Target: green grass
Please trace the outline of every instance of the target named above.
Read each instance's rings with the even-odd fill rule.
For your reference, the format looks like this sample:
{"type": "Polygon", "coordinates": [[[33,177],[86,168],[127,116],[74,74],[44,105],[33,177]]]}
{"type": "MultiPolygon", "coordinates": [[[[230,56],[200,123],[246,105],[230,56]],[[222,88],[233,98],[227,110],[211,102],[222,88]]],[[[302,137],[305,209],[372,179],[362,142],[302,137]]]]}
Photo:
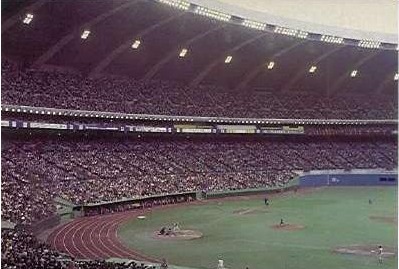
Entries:
{"type": "Polygon", "coordinates": [[[133,219],[120,227],[118,234],[123,241],[131,247],[158,258],[166,257],[171,264],[200,268],[216,268],[218,258],[222,257],[227,268],[236,269],[248,267],[252,269],[340,269],[397,268],[397,258],[386,258],[383,265],[379,265],[376,257],[369,257],[337,254],[332,252],[334,247],[358,244],[381,244],[397,248],[397,228],[395,224],[371,220],[368,216],[397,216],[397,189],[393,187],[331,187],[316,190],[307,194],[295,194],[273,198],[266,214],[261,212],[266,208],[261,198],[235,201],[211,201],[204,204],[171,209],[157,210],[147,214],[147,219],[143,220],[133,219]],[[201,231],[204,235],[201,239],[186,241],[155,240],[151,237],[153,232],[163,226],[178,221],[182,229],[193,229],[201,231]],[[278,223],[281,217],[288,223],[305,225],[305,229],[297,231],[276,231],[270,227],[278,223]],[[257,214],[238,215],[233,212],[242,209],[259,209],[257,214]],[[367,204],[369,198],[375,202],[371,205],[367,204]]]}

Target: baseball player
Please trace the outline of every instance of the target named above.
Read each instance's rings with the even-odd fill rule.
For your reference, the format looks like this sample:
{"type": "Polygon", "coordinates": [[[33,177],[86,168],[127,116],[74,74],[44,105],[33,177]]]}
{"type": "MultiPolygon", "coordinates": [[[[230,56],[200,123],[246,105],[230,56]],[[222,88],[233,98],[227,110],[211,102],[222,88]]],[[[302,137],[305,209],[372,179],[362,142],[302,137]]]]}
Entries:
{"type": "Polygon", "coordinates": [[[377,253],[379,264],[382,264],[383,262],[383,247],[380,245],[378,248],[377,253]]]}

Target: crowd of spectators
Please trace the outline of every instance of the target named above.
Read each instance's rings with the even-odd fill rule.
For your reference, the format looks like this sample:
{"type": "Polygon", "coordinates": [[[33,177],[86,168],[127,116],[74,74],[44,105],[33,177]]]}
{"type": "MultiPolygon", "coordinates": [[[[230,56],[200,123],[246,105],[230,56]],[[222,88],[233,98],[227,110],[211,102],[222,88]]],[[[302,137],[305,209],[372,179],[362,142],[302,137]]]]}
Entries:
{"type": "Polygon", "coordinates": [[[50,247],[45,244],[40,242],[31,234],[22,230],[6,230],[2,229],[1,236],[1,254],[2,252],[1,264],[2,268],[10,269],[15,268],[28,269],[32,268],[41,269],[52,269],[69,268],[59,260],[63,257],[60,254],[50,249],[50,247]]]}
{"type": "Polygon", "coordinates": [[[2,229],[1,234],[1,251],[2,255],[1,260],[1,266],[5,269],[87,269],[151,269],[152,267],[137,263],[133,261],[128,263],[119,262],[119,263],[100,260],[88,261],[80,261],[59,253],[53,250],[47,245],[41,242],[32,234],[23,230],[8,230],[2,229]]]}
{"type": "Polygon", "coordinates": [[[328,97],[319,95],[269,92],[261,92],[249,89],[242,91],[235,91],[212,86],[205,86],[191,87],[172,82],[155,80],[147,81],[119,78],[104,77],[95,79],[88,78],[80,75],[57,72],[48,72],[31,70],[23,71],[15,71],[11,64],[2,62],[2,89],[1,100],[3,104],[36,106],[69,109],[147,114],[198,116],[235,117],[265,118],[336,119],[393,119],[397,118],[396,98],[383,96],[345,96],[341,95],[328,97]]]}
{"type": "MultiPolygon", "coordinates": [[[[377,168],[394,169],[397,162],[397,145],[395,141],[385,140],[334,141],[276,140],[249,141],[245,140],[177,140],[156,139],[146,140],[95,139],[83,138],[78,139],[30,138],[23,141],[17,140],[2,141],[1,204],[2,221],[8,220],[18,224],[30,224],[53,215],[56,210],[52,199],[59,197],[77,204],[83,204],[154,195],[191,191],[210,191],[282,186],[289,182],[297,172],[321,169],[370,169],[377,168]]],[[[74,74],[28,70],[22,71],[9,62],[2,61],[2,89],[1,100],[4,104],[132,113],[197,116],[279,118],[356,119],[396,119],[397,113],[394,98],[376,97],[324,97],[315,95],[266,93],[249,90],[238,92],[211,86],[190,87],[166,81],[141,81],[108,77],[93,79],[74,74]]],[[[18,230],[2,230],[1,238],[2,264],[3,268],[142,269],[150,268],[140,263],[109,263],[105,261],[77,261],[54,251],[27,232],[18,230]]],[[[373,128],[336,127],[307,129],[307,134],[337,135],[350,132],[355,135],[391,132],[389,128],[377,127],[373,128]]]]}
{"type": "Polygon", "coordinates": [[[325,141],[313,142],[260,140],[262,141],[220,140],[190,140],[140,139],[136,140],[94,139],[65,140],[61,139],[46,139],[33,138],[26,141],[15,140],[8,143],[3,143],[2,158],[2,219],[18,223],[29,224],[52,214],[55,209],[51,201],[57,196],[77,204],[83,204],[161,194],[191,191],[215,191],[277,186],[282,186],[295,176],[295,171],[306,171],[318,169],[380,168],[393,169],[396,163],[396,143],[392,142],[351,142],[325,141]]]}

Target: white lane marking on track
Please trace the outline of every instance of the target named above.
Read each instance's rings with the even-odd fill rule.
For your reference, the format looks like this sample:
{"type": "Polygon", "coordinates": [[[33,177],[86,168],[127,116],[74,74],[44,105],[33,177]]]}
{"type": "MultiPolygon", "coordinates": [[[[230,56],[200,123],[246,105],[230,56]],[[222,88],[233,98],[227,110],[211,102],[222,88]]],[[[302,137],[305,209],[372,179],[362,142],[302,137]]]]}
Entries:
{"type": "Polygon", "coordinates": [[[107,256],[111,257],[120,257],[124,258],[117,252],[115,252],[115,250],[111,248],[106,244],[104,242],[103,238],[102,233],[104,229],[108,225],[112,224],[112,221],[107,220],[107,217],[105,217],[104,220],[98,222],[99,226],[101,223],[102,225],[98,233],[97,234],[98,239],[97,237],[98,242],[103,248],[107,250],[107,256]],[[116,256],[115,255],[116,253],[116,256]]]}
{"type": "MultiPolygon", "coordinates": [[[[122,244],[119,240],[116,235],[117,230],[117,226],[121,223],[132,217],[136,215],[137,212],[123,212],[123,213],[112,215],[102,216],[103,219],[111,218],[113,221],[107,221],[100,231],[101,236],[104,227],[106,227],[106,237],[100,236],[100,243],[104,246],[108,245],[112,248],[111,252],[115,253],[116,250],[119,254],[117,254],[124,258],[128,257],[138,259],[136,258],[141,258],[144,260],[155,261],[155,259],[142,254],[128,248],[122,244]],[[121,217],[119,218],[115,218],[115,215],[121,217]]],[[[111,249],[107,247],[109,251],[111,249]]]]}
{"type": "Polygon", "coordinates": [[[84,257],[85,258],[87,257],[84,252],[85,251],[81,251],[81,250],[77,245],[76,243],[80,241],[76,241],[75,238],[77,238],[77,232],[85,226],[87,222],[90,222],[90,220],[86,219],[83,221],[79,223],[81,224],[80,227],[78,229],[74,229],[74,230],[71,237],[70,236],[70,241],[71,241],[73,246],[77,251],[78,254],[79,252],[80,257],[84,257]]]}
{"type": "Polygon", "coordinates": [[[93,250],[89,248],[86,243],[87,243],[85,239],[84,240],[84,236],[87,230],[88,231],[89,231],[91,226],[95,223],[95,219],[94,221],[90,219],[86,222],[84,226],[80,227],[77,231],[82,230],[82,232],[80,236],[81,243],[82,247],[86,249],[89,255],[86,256],[87,258],[94,259],[98,257],[96,253],[92,251],[93,250]]]}
{"type": "MultiPolygon", "coordinates": [[[[99,231],[97,230],[100,224],[102,223],[100,219],[99,221],[97,221],[93,222],[93,226],[95,226],[90,229],[89,240],[89,241],[98,254],[99,257],[104,259],[109,257],[108,253],[104,252],[103,249],[99,248],[94,242],[94,238],[93,233],[99,231]]],[[[99,238],[99,235],[98,236],[99,238]]]]}
{"type": "Polygon", "coordinates": [[[122,255],[128,255],[126,256],[131,257],[135,254],[129,251],[131,250],[129,250],[115,244],[114,238],[111,238],[110,233],[111,229],[112,230],[118,225],[130,217],[128,216],[124,216],[116,221],[108,223],[111,225],[107,226],[107,234],[106,239],[108,242],[108,243],[112,245],[112,247],[116,249],[122,253],[122,255]]]}
{"type": "Polygon", "coordinates": [[[124,249],[124,252],[129,253],[130,256],[134,258],[136,258],[138,257],[143,259],[144,260],[159,262],[159,260],[151,257],[139,252],[132,250],[127,247],[119,240],[117,232],[118,231],[117,226],[118,226],[123,222],[133,216],[135,216],[136,215],[126,214],[125,218],[120,221],[114,223],[113,227],[111,228],[115,229],[112,235],[112,240],[110,240],[112,244],[120,249],[124,249]],[[115,245],[115,241],[119,246],[119,247],[115,245]]]}
{"type": "MultiPolygon", "coordinates": [[[[108,255],[112,257],[114,257],[125,258],[120,253],[116,252],[115,251],[115,250],[108,247],[106,243],[105,245],[102,237],[102,233],[107,226],[112,224],[115,219],[113,219],[113,221],[103,221],[102,224],[103,224],[98,233],[98,240],[100,244],[105,248],[103,249],[107,249],[107,251],[109,251],[108,255]]],[[[108,239],[107,231],[104,232],[106,232],[106,236],[105,239],[108,239]]],[[[120,218],[116,219],[119,220],[120,218]]]]}
{"type": "MultiPolygon", "coordinates": [[[[73,228],[78,225],[82,223],[80,222],[83,222],[83,220],[79,220],[75,222],[71,222],[72,226],[71,224],[68,230],[67,228],[66,230],[62,235],[61,240],[63,248],[67,251],[68,254],[72,256],[76,256],[76,252],[75,255],[72,250],[68,246],[66,243],[66,235],[69,234],[70,230],[71,232],[73,228]]],[[[76,249],[74,245],[72,243],[72,247],[76,249]]],[[[78,252],[79,254],[79,251],[78,252]]]]}
{"type": "Polygon", "coordinates": [[[57,246],[57,240],[60,235],[65,229],[71,225],[73,225],[73,221],[72,221],[68,223],[67,223],[62,226],[57,229],[59,230],[54,231],[55,233],[51,241],[51,242],[48,243],[52,246],[53,246],[54,249],[60,250],[57,246]]]}

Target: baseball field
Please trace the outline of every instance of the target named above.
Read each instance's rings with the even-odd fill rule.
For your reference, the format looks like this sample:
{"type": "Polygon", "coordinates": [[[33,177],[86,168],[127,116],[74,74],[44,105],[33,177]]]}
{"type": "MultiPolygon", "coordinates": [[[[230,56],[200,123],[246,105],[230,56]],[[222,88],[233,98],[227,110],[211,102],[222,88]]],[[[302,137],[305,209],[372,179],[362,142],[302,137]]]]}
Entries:
{"type": "Polygon", "coordinates": [[[199,204],[173,208],[159,209],[146,213],[146,219],[132,219],[124,223],[118,230],[118,236],[125,245],[157,258],[166,258],[170,264],[199,268],[216,268],[218,259],[223,259],[226,268],[275,269],[318,269],[322,268],[337,269],[397,268],[397,189],[393,187],[332,187],[326,188],[303,190],[270,197],[270,205],[266,206],[262,196],[239,197],[234,199],[209,200],[199,204]],[[180,229],[193,231],[202,237],[196,239],[186,240],[180,238],[160,238],[156,236],[160,228],[177,222],[180,229]],[[377,252],[378,245],[382,245],[384,249],[383,263],[379,264],[377,252]],[[279,225],[282,218],[285,225],[279,225]]]}

